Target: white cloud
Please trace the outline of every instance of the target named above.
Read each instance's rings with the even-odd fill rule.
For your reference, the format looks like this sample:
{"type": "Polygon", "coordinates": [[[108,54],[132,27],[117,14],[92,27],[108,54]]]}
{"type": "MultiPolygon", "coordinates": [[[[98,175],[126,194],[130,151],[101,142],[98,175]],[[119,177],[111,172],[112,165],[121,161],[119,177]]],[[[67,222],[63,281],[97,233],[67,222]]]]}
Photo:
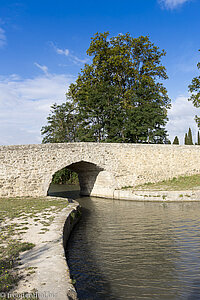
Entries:
{"type": "Polygon", "coordinates": [[[63,49],[55,48],[55,49],[57,53],[58,54],[68,56],[69,54],[69,50],[67,49],[63,49]]]}
{"type": "Polygon", "coordinates": [[[0,48],[4,46],[5,44],[6,46],[6,37],[5,32],[1,27],[0,29],[0,48]]]}
{"type": "Polygon", "coordinates": [[[193,142],[196,142],[196,139],[198,130],[196,122],[194,120],[195,115],[199,115],[200,117],[200,109],[195,108],[191,102],[187,100],[187,97],[181,96],[180,96],[172,103],[172,107],[171,108],[168,112],[169,121],[166,127],[167,131],[168,131],[171,142],[173,142],[175,136],[177,135],[181,144],[184,144],[184,137],[186,132],[188,132],[189,127],[191,128],[193,135],[193,142]]]}
{"type": "Polygon", "coordinates": [[[65,94],[70,83],[74,81],[74,77],[67,75],[48,74],[48,76],[44,74],[31,79],[23,79],[15,74],[8,77],[0,76],[0,91],[1,89],[0,98],[0,145],[23,144],[40,143],[42,139],[40,133],[41,127],[46,125],[46,119],[50,111],[50,106],[55,102],[59,104],[65,101],[65,94]]]}
{"type": "Polygon", "coordinates": [[[48,67],[44,65],[41,65],[36,62],[34,63],[35,65],[36,66],[41,70],[47,75],[48,75],[48,67]]]}
{"type": "Polygon", "coordinates": [[[48,43],[53,47],[57,54],[66,56],[70,60],[75,64],[80,65],[80,64],[84,64],[90,61],[88,58],[82,59],[81,59],[78,57],[72,54],[67,48],[63,49],[56,47],[54,43],[52,42],[48,43]]]}
{"type": "Polygon", "coordinates": [[[182,5],[187,2],[192,1],[190,0],[158,0],[158,1],[162,7],[169,9],[174,9],[182,5]]]}
{"type": "Polygon", "coordinates": [[[70,55],[71,60],[76,64],[84,64],[90,61],[88,60],[90,59],[81,59],[76,56],[72,55],[70,55]]]}

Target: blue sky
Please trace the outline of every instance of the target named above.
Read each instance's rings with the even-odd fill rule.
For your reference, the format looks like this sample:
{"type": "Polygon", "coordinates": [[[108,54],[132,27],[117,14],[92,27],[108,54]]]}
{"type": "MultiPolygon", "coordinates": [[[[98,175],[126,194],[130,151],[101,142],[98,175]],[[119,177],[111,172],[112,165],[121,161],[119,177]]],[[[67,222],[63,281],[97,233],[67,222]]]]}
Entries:
{"type": "Polygon", "coordinates": [[[0,109],[0,144],[6,145],[13,144],[41,143],[40,128],[46,124],[46,118],[49,113],[51,104],[65,102],[65,94],[70,83],[76,80],[79,71],[89,59],[86,54],[92,36],[97,32],[109,31],[111,35],[129,32],[134,38],[143,35],[149,35],[151,41],[168,53],[162,62],[166,66],[169,79],[164,83],[172,100],[172,107],[169,113],[169,121],[167,127],[171,140],[177,134],[182,142],[185,133],[190,125],[196,137],[197,127],[194,121],[195,114],[200,114],[187,99],[189,95],[187,88],[193,77],[199,75],[196,65],[200,58],[200,36],[199,32],[200,24],[200,0],[125,0],[94,1],[40,0],[0,0],[0,109]]]}

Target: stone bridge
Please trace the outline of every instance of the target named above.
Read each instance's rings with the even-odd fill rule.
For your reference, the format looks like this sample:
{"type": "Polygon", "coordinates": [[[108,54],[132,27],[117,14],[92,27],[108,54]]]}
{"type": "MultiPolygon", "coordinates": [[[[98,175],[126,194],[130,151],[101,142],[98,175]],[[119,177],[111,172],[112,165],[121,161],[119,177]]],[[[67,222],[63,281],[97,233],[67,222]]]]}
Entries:
{"type": "Polygon", "coordinates": [[[81,195],[89,195],[114,198],[114,191],[129,186],[133,186],[148,182],[154,182],[179,176],[180,175],[187,175],[200,173],[200,146],[159,145],[136,144],[98,143],[66,143],[62,144],[42,144],[34,145],[0,146],[0,197],[27,196],[46,196],[54,173],[62,168],[66,167],[78,173],[81,191],[81,195]]]}

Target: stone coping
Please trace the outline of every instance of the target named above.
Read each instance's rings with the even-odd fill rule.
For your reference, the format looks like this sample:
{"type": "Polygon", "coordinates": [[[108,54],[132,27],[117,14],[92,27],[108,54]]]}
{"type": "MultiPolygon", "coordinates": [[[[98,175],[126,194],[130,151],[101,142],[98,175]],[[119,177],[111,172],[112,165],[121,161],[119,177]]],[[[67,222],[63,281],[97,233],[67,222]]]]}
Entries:
{"type": "Polygon", "coordinates": [[[50,148],[48,149],[55,148],[64,148],[73,146],[76,147],[90,147],[97,146],[103,148],[111,147],[116,148],[145,148],[143,147],[150,148],[178,148],[187,149],[191,148],[192,149],[199,150],[199,147],[195,145],[184,145],[164,144],[151,144],[131,143],[107,143],[87,142],[73,142],[69,143],[56,143],[36,144],[30,144],[6,145],[2,145],[0,146],[0,150],[4,150],[6,149],[11,150],[20,149],[24,150],[25,149],[36,148],[40,149],[45,148],[50,148]]]}

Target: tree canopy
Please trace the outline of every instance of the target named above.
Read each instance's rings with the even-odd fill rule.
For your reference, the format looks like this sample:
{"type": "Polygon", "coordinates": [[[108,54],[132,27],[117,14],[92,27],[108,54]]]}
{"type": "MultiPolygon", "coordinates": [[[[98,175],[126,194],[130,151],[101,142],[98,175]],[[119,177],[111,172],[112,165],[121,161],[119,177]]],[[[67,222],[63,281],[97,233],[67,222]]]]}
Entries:
{"type": "Polygon", "coordinates": [[[120,34],[114,37],[109,37],[109,32],[95,34],[91,41],[87,54],[91,57],[91,63],[84,66],[79,75],[75,83],[71,84],[67,93],[67,99],[65,104],[53,107],[52,113],[48,120],[48,125],[42,128],[43,142],[62,141],[72,141],[117,142],[148,143],[163,143],[167,142],[167,134],[165,128],[167,120],[167,110],[170,106],[170,100],[167,94],[167,90],[163,85],[162,81],[167,79],[166,69],[161,63],[161,58],[165,55],[165,51],[161,50],[150,41],[149,37],[141,36],[137,38],[132,38],[129,33],[125,34],[120,34]],[[67,122],[67,116],[69,112],[72,120],[72,129],[69,124],[65,126],[63,122],[67,122]],[[72,130],[71,135],[68,132],[72,130]]]}
{"type": "MultiPolygon", "coordinates": [[[[200,76],[198,76],[193,78],[191,83],[188,87],[191,94],[190,98],[188,100],[193,102],[194,106],[198,108],[200,107],[200,76]]],[[[195,115],[195,119],[197,123],[199,128],[200,128],[200,117],[196,116],[195,115]]],[[[200,71],[200,61],[197,65],[197,67],[200,71]]]]}
{"type": "Polygon", "coordinates": [[[77,117],[75,113],[74,112],[74,107],[72,103],[67,102],[60,105],[57,105],[55,102],[51,107],[51,112],[47,119],[48,124],[47,125],[42,127],[41,132],[41,133],[44,137],[42,142],[45,143],[71,142],[75,142],[76,140],[76,135],[77,117]]]}

